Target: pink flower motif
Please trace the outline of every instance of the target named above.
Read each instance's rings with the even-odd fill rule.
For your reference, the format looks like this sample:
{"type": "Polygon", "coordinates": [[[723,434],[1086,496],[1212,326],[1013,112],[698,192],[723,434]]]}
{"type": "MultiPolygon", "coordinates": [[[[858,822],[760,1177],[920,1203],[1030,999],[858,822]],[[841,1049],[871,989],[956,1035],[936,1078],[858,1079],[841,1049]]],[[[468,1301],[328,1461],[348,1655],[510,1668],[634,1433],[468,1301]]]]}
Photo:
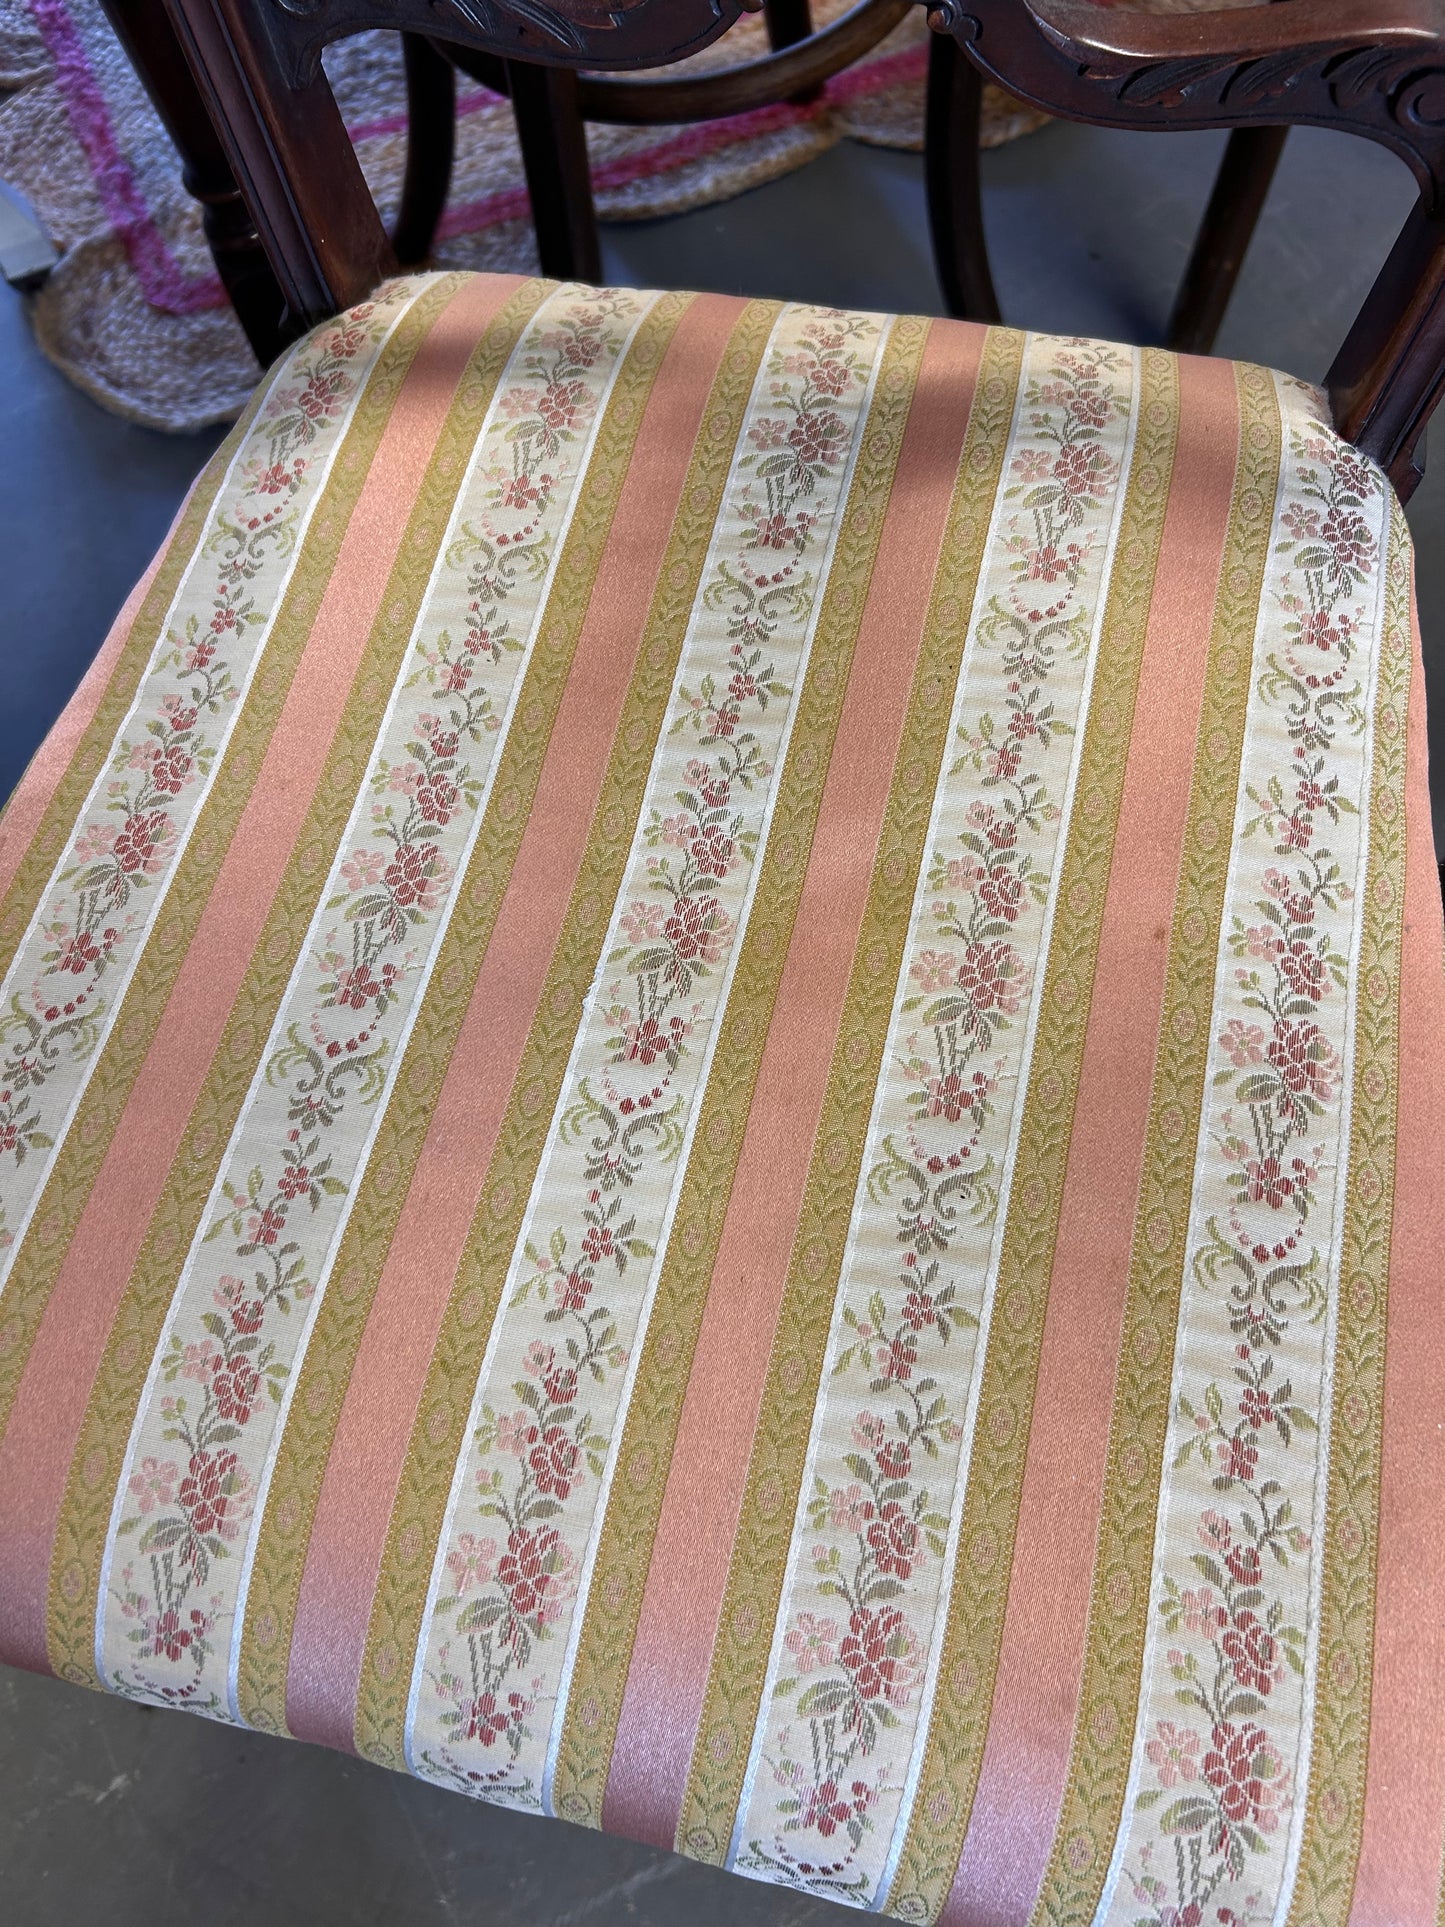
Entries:
{"type": "Polygon", "coordinates": [[[859,1483],[852,1483],[845,1488],[836,1488],[829,1494],[829,1520],[835,1530],[851,1533],[860,1532],[873,1517],[874,1507],[865,1489],[859,1483]]]}
{"type": "Polygon", "coordinates": [[[392,767],[387,779],[387,789],[392,793],[414,797],[425,773],[415,760],[392,767]]]}
{"type": "Polygon", "coordinates": [[[340,874],[349,891],[354,893],[379,883],[386,869],[386,859],[381,852],[363,848],[356,851],[340,868],[340,874]]]}
{"type": "Polygon", "coordinates": [[[541,1340],[533,1340],[528,1346],[523,1359],[523,1369],[531,1377],[541,1379],[552,1369],[555,1356],[554,1346],[541,1340]]]}
{"type": "Polygon", "coordinates": [[[920,950],[910,967],[910,976],[925,995],[935,995],[953,986],[957,980],[958,959],[948,953],[931,950],[920,950]]]}
{"type": "Polygon", "coordinates": [[[487,1585],[495,1573],[498,1547],[492,1538],[479,1539],[470,1532],[458,1535],[445,1561],[457,1597],[461,1599],[487,1585]]]}
{"type": "Polygon", "coordinates": [[[957,970],[958,987],[969,1000],[978,1018],[991,1014],[1012,1015],[1020,1009],[1029,973],[1013,946],[1003,941],[985,942],[973,941],[968,946],[957,970]]]}
{"type": "Polygon", "coordinates": [[[885,1421],[868,1411],[864,1411],[855,1418],[852,1428],[853,1442],[863,1450],[873,1452],[886,1438],[888,1429],[885,1421]]]}
{"type": "Polygon", "coordinates": [[[1195,1590],[1186,1590],[1182,1596],[1185,1626],[1193,1635],[1209,1640],[1215,1639],[1228,1623],[1228,1615],[1211,1587],[1205,1586],[1195,1590]]]}
{"type": "Polygon", "coordinates": [[[1199,1538],[1207,1549],[1220,1554],[1226,1553],[1232,1542],[1232,1529],[1228,1521],[1212,1507],[1203,1514],[1198,1527],[1199,1538]]]}
{"type": "Polygon", "coordinates": [[[1044,480],[1049,476],[1052,464],[1050,456],[1040,449],[1025,449],[1011,461],[1011,471],[1021,484],[1035,484],[1044,480]]]}
{"type": "Polygon", "coordinates": [[[1157,1736],[1146,1744],[1146,1756],[1157,1772],[1161,1784],[1166,1788],[1196,1780],[1199,1774],[1198,1755],[1201,1742],[1198,1735],[1171,1722],[1161,1720],[1156,1728],[1157,1736]]]}
{"type": "Polygon", "coordinates": [[[76,841],[73,852],[77,862],[84,863],[94,862],[110,856],[114,848],[115,834],[113,829],[102,821],[85,825],[76,841]]]}
{"type": "Polygon", "coordinates": [[[623,935],[630,944],[638,945],[655,940],[661,936],[664,919],[661,906],[640,900],[630,904],[620,917],[620,927],[623,935]]]}
{"type": "Polygon", "coordinates": [[[153,1456],[143,1458],[139,1468],[129,1479],[129,1490],[136,1500],[140,1513],[144,1516],[156,1508],[169,1506],[174,1500],[176,1485],[180,1475],[178,1464],[170,1460],[162,1461],[153,1456]]]}
{"type": "Polygon", "coordinates": [[[198,1383],[208,1383],[211,1377],[213,1368],[219,1357],[216,1346],[209,1337],[184,1347],[180,1376],[198,1383]]]}
{"type": "Polygon", "coordinates": [[[1257,1025],[1249,1024],[1235,1017],[1226,1025],[1219,1038],[1220,1046],[1235,1068],[1244,1068],[1261,1063],[1264,1058],[1265,1038],[1263,1030],[1257,1025]]]}
{"type": "Polygon", "coordinates": [[[899,1610],[858,1608],[850,1616],[848,1631],[840,1644],[839,1659],[852,1678],[857,1695],[863,1702],[882,1700],[894,1708],[906,1706],[917,1683],[922,1664],[917,1638],[899,1610]]]}
{"type": "Polygon", "coordinates": [[[785,1637],[785,1648],[793,1654],[798,1673],[805,1674],[830,1666],[836,1661],[840,1629],[834,1620],[820,1618],[811,1613],[800,1613],[794,1626],[785,1637]]]}
{"type": "Polygon", "coordinates": [[[537,1437],[537,1429],[530,1416],[525,1410],[502,1415],[498,1423],[496,1443],[499,1451],[520,1458],[524,1456],[537,1437]]]}
{"type": "Polygon", "coordinates": [[[1276,930],[1270,924],[1248,927],[1244,933],[1247,955],[1266,962],[1275,960],[1281,953],[1284,946],[1276,930]]]}

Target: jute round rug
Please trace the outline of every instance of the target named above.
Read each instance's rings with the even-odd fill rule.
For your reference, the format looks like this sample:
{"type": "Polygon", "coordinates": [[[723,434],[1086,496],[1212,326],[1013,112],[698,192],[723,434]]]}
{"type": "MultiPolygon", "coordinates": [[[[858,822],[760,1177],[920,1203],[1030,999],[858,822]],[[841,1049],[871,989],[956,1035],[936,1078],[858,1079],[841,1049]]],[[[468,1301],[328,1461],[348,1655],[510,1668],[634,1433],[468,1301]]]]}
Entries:
{"type": "MultiPolygon", "coordinates": [[[[0,0],[0,176],[28,198],[62,258],[32,304],[37,337],[50,359],[103,406],[150,427],[182,432],[234,417],[255,385],[257,368],[212,268],[196,205],[185,192],[175,151],[95,0],[0,0]]],[[[678,128],[588,128],[597,211],[607,221],[655,217],[724,199],[802,165],[845,137],[902,149],[921,149],[927,31],[921,8],[867,58],[833,80],[815,102],[782,105],[720,121],[678,128]]],[[[434,260],[446,267],[532,270],[537,262],[510,107],[506,101],[463,78],[459,81],[457,162],[434,260]]],[[[327,54],[327,68],[377,202],[388,219],[396,204],[405,156],[405,114],[399,38],[375,33],[340,42],[327,54]]],[[[1040,124],[1044,117],[989,88],[984,143],[996,145],[1040,124]]],[[[766,48],[763,22],[755,15],[685,66],[727,65],[766,48]]],[[[1160,12],[1215,7],[1239,0],[1101,0],[1160,12]]],[[[825,25],[853,0],[813,0],[814,21],[825,25]]]]}

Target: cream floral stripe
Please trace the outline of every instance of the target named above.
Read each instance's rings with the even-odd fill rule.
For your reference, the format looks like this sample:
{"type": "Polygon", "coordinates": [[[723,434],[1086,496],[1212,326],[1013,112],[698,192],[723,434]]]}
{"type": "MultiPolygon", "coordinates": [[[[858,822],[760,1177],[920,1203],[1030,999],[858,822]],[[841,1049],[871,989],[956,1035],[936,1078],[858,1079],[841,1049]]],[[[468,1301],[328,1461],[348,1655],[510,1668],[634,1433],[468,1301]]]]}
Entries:
{"type": "MultiPolygon", "coordinates": [[[[249,1724],[284,1732],[286,1668],[310,1529],[342,1404],[383,1263],[520,846],[647,400],[674,331],[693,296],[663,296],[640,329],[616,381],[567,538],[565,554],[545,603],[526,688],[500,758],[492,805],[482,823],[436,963],[423,1022],[412,1033],[332,1268],[335,1284],[323,1300],[279,1444],[246,1589],[237,1678],[238,1715],[249,1724]]],[[[456,513],[483,520],[492,483],[479,477],[456,513]]],[[[452,690],[450,675],[433,691],[451,704],[445,721],[462,730],[467,692],[452,690]]],[[[439,647],[439,613],[424,617],[417,648],[439,647]]]]}
{"type": "MultiPolygon", "coordinates": [[[[199,476],[168,541],[164,557],[141,604],[105,692],[68,765],[0,905],[0,976],[8,975],[20,943],[65,850],[76,819],[83,808],[133,702],[175,598],[234,464],[230,439],[218,448],[199,476]]],[[[233,430],[237,441],[245,443],[273,388],[287,374],[288,364],[282,360],[259,386],[233,430]]],[[[4,834],[10,801],[0,811],[0,834],[4,834]]]]}
{"type": "Polygon", "coordinates": [[[565,924],[526,1045],[435,1348],[421,1407],[428,1420],[411,1439],[383,1558],[358,1695],[356,1734],[359,1750],[390,1765],[399,1763],[407,1687],[395,1654],[416,1648],[430,1569],[477,1368],[471,1334],[490,1328],[537,1170],[637,826],[650,767],[757,370],[779,312],[776,303],[748,303],[734,330],[707,404],[645,630],[627,713],[608,771],[565,924]]]}
{"type": "Polygon", "coordinates": [[[267,645],[264,672],[256,676],[226,748],[225,779],[212,785],[123,993],[124,1022],[115,1023],[95,1055],[6,1284],[5,1315],[10,1344],[0,1362],[0,1431],[4,1428],[41,1317],[143,1065],[158,1040],[171,993],[211,895],[215,876],[250,800],[272,735],[317,615],[347,528],[407,370],[431,328],[460,285],[458,276],[433,279],[390,335],[358,402],[307,533],[305,547],[283,597],[267,645]]]}
{"type": "Polygon", "coordinates": [[[487,406],[522,328],[547,292],[545,283],[524,282],[492,322],[463,374],[445,428],[416,501],[333,745],[168,1178],[114,1321],[70,1469],[51,1562],[47,1640],[50,1663],[59,1676],[95,1686],[94,1627],[108,1515],[149,1361],[155,1351],[178,1271],[194,1239],[204,1207],[355,800],[357,775],[371,751],[434,563],[439,533],[446,525],[487,406]]]}
{"type": "Polygon", "coordinates": [[[808,673],[812,635],[889,325],[879,318],[787,308],[770,344],[681,665],[668,728],[650,774],[641,830],[605,949],[606,971],[589,1003],[480,1375],[438,1549],[407,1708],[407,1761],[418,1775],[465,1788],[484,1776],[490,1798],[538,1807],[562,1655],[617,1430],[628,1358],[640,1333],[720,1015],[750,910],[759,850],[768,848],[773,771],[786,760],[796,692],[808,673]],[[556,1339],[531,1338],[533,1301],[547,1304],[556,1339]]]}
{"type": "Polygon", "coordinates": [[[235,1717],[227,1663],[241,1615],[243,1571],[276,1438],[357,1177],[364,1164],[480,825],[611,384],[653,297],[561,290],[545,304],[520,341],[478,444],[472,467],[429,588],[422,626],[373,748],[350,824],[228,1148],[197,1239],[188,1254],[136,1419],[109,1530],[97,1620],[97,1668],[108,1685],[131,1696],[183,1694],[216,1717],[235,1717]],[[462,727],[432,704],[447,684],[461,699],[462,727]],[[288,1221],[307,1212],[305,1244],[288,1221]]]}
{"type": "Polygon", "coordinates": [[[1398,503],[1389,503],[1379,684],[1369,785],[1368,865],[1361,894],[1361,942],[1355,969],[1357,999],[1347,1188],[1340,1254],[1327,1496],[1320,1547],[1323,1566],[1314,1672],[1317,1683],[1302,1838],[1289,1918],[1290,1927],[1345,1927],[1360,1850],[1371,1704],[1386,1320],[1397,1123],[1400,982],[1405,886],[1405,753],[1412,659],[1410,537],[1398,503]]]}
{"type": "MultiPolygon", "coordinates": [[[[949,1552],[947,1495],[966,1453],[967,1405],[1016,1124],[1043,984],[1024,961],[1047,931],[1135,429],[1138,371],[1127,351],[1031,339],[1025,348],[1020,395],[947,723],[957,749],[930,786],[931,816],[894,921],[888,1004],[851,1130],[842,1072],[797,1243],[773,1360],[780,1369],[760,1427],[738,1542],[727,1605],[743,1630],[719,1645],[719,1670],[746,1684],[736,1777],[748,1766],[729,1855],[738,1869],[864,1904],[883,1880],[913,1738],[928,1709],[923,1691],[949,1552]],[[841,1196],[831,1197],[825,1160],[835,1138],[848,1143],[841,1196]],[[960,1390],[951,1410],[937,1374],[944,1346],[943,1382],[960,1390]]],[[[697,1758],[710,1759],[715,1734],[705,1725],[697,1758]]]]}
{"type": "MultiPolygon", "coordinates": [[[[901,946],[918,871],[981,562],[1019,387],[1023,338],[999,332],[987,338],[936,568],[895,769],[808,1175],[782,1316],[785,1322],[801,1274],[812,1290],[831,1290],[861,1155],[859,1133],[866,1120],[888,1023],[901,946]]],[[[751,1465],[736,1542],[771,1568],[751,1596],[733,1563],[676,1837],[682,1851],[719,1864],[725,1856],[743,1775],[782,1564],[777,1535],[791,1521],[791,1498],[779,1478],[758,1483],[751,1465]]],[[[762,1405],[763,1424],[800,1396],[811,1406],[806,1364],[786,1323],[780,1323],[762,1405]]]]}
{"type": "Polygon", "coordinates": [[[0,1290],[5,1282],[51,1167],[175,877],[202,808],[229,762],[227,752],[255,681],[337,454],[389,337],[426,283],[401,282],[302,345],[269,391],[246,442],[238,449],[201,543],[193,553],[137,691],[0,989],[0,1290]]]}
{"type": "MultiPolygon", "coordinates": [[[[1274,376],[1287,446],[1257,630],[1219,954],[1174,1357],[1171,1411],[1150,1588],[1151,1607],[1130,1783],[1106,1898],[1106,1920],[1161,1922],[1190,1908],[1270,1916],[1286,1894],[1301,1820],[1316,1668],[1328,1444],[1333,1432],[1340,1480],[1357,1503],[1362,1471],[1372,1492],[1382,1327],[1339,1293],[1350,1122],[1348,1100],[1364,894],[1348,881],[1366,874],[1371,735],[1380,648],[1359,649],[1359,636],[1380,637],[1391,498],[1380,472],[1321,423],[1314,394],[1274,376]]],[[[1373,1496],[1369,1551],[1346,1531],[1340,1546],[1373,1566],[1373,1496]]],[[[1346,1660],[1335,1621],[1327,1664],[1346,1660]]],[[[1350,1683],[1341,1669],[1329,1698],[1350,1683]]]]}
{"type": "Polygon", "coordinates": [[[1240,404],[1240,447],[1215,610],[1173,923],[1123,1322],[1079,1709],[1061,1815],[1034,1918],[1035,1927],[1092,1921],[1109,1865],[1128,1777],[1149,1601],[1149,1577],[1168,1417],[1173,1338],[1183,1277],[1195,1148],[1202,1111],[1211,1001],[1251,675],[1251,662],[1280,468],[1280,415],[1269,376],[1243,365],[1236,372],[1240,404]]]}
{"type": "Polygon", "coordinates": [[[803,691],[772,818],[769,845],[723,1019],[642,1345],[594,1552],[583,1580],[586,1600],[563,1677],[566,1711],[546,1792],[553,1807],[567,1817],[597,1826],[676,1433],[762,1054],[794,926],[821,802],[821,776],[834,740],[928,330],[926,323],[898,322],[888,340],[844,516],[849,542],[829,570],[812,653],[828,673],[811,675],[803,691]]]}
{"type": "Polygon", "coordinates": [[[1065,913],[1053,927],[1015,1167],[1025,1176],[1010,1194],[995,1293],[1004,1314],[991,1322],[953,1569],[940,1600],[948,1622],[936,1664],[933,1700],[916,1785],[908,1790],[907,1831],[885,1888],[876,1897],[899,1919],[936,1920],[950,1889],[972,1809],[996,1678],[1060,1206],[1130,734],[1173,468],[1179,409],[1177,364],[1164,354],[1143,356],[1138,427],[1085,731],[1075,803],[1070,815],[1057,895],[1065,913]]]}

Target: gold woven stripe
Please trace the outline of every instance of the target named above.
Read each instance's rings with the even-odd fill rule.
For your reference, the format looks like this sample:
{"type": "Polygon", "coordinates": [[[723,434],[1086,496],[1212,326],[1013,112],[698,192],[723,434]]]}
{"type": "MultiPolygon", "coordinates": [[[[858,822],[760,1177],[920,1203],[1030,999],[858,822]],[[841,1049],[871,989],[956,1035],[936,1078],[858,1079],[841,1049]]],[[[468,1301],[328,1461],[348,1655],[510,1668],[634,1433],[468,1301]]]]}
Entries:
{"type": "Polygon", "coordinates": [[[1361,1840],[1371,1706],[1386,1328],[1397,1125],[1400,975],[1405,887],[1405,762],[1412,656],[1409,539],[1402,509],[1392,502],[1380,675],[1374,726],[1369,860],[1364,892],[1350,1142],[1333,1378],[1333,1403],[1314,1726],[1305,1825],[1288,1927],[1343,1927],[1350,1911],[1361,1840]]]}
{"type": "Polygon", "coordinates": [[[14,1262],[4,1295],[4,1346],[0,1350],[0,1430],[3,1434],[39,1322],[134,1085],[156,1039],[172,990],[211,895],[214,881],[251,794],[334,567],[338,553],[406,373],[436,320],[460,286],[460,276],[449,276],[428,289],[408,311],[380,353],[315,510],[259,666],[159,916],[143,947],[122,1004],[98,1059],[87,1072],[84,1094],[61,1144],[14,1262]]]}
{"type": "Polygon", "coordinates": [[[437,1341],[389,1529],[364,1657],[354,1730],[359,1752],[399,1768],[410,1658],[419,1634],[431,1562],[441,1527],[451,1470],[460,1451],[476,1359],[476,1336],[491,1325],[554,1113],[586,993],[593,979],[636,829],[650,765],[757,369],[779,311],[776,303],[755,302],[740,315],[710,393],[649,613],[626,705],[562,931],[526,1043],[437,1341]]]}
{"type": "Polygon", "coordinates": [[[93,1638],[97,1591],[109,1509],[137,1405],[175,1284],[272,1024],[355,800],[356,786],[383,718],[480,421],[518,336],[549,290],[533,281],[520,287],[492,323],[471,358],[414,506],[337,735],[160,1200],[115,1320],[88,1406],[69,1476],[52,1558],[47,1637],[51,1663],[58,1674],[95,1685],[93,1638]]]}
{"type": "Polygon", "coordinates": [[[926,321],[895,322],[884,352],[832,563],[749,922],[718,1040],[620,1443],[574,1665],[552,1790],[554,1811],[598,1827],[636,1628],[686,1387],[751,1102],[811,850],[826,769],[838,724],[897,462],[929,327],[926,321]]]}
{"type": "Polygon", "coordinates": [[[242,1719],[261,1730],[285,1733],[286,1676],[297,1601],[316,1507],[342,1404],[381,1272],[520,847],[612,522],[649,396],[673,333],[694,296],[671,293],[643,318],[612,387],[557,567],[490,799],[428,989],[424,1012],[407,1047],[318,1314],[278,1452],[251,1572],[237,1679],[237,1705],[242,1719]]]}
{"type": "Polygon", "coordinates": [[[1094,1917],[1116,1837],[1130,1762],[1149,1606],[1149,1586],[1197,1136],[1209,1043],[1209,1021],[1257,622],[1280,462],[1281,426],[1272,378],[1259,368],[1241,365],[1236,370],[1240,407],[1240,447],[1213,627],[1174,916],[1129,1273],[1078,1716],[1061,1814],[1032,1927],[1082,1927],[1094,1917]]]}
{"type": "MultiPolygon", "coordinates": [[[[273,388],[290,373],[290,358],[283,359],[251,398],[238,422],[204,468],[168,542],[164,558],[140,606],[108,686],[64,774],[0,906],[0,980],[8,974],[26,932],[127,713],[146,670],[187,567],[207,527],[235,455],[244,444],[273,388]]],[[[0,812],[0,831],[4,826],[6,810],[0,812]]]]}
{"type": "Polygon", "coordinates": [[[1139,678],[1179,431],[1177,363],[1152,350],[1143,356],[1138,425],[1059,885],[1060,915],[1055,918],[1016,1159],[999,1263],[997,1299],[1005,1314],[991,1321],[946,1630],[938,1665],[939,1681],[917,1791],[886,1911],[908,1921],[936,1921],[948,1895],[968,1826],[984,1749],[1002,1638],[1026,1455],[1070,1139],[1139,678]]]}
{"type": "Polygon", "coordinates": [[[786,1280],[698,1732],[676,1836],[679,1848],[719,1865],[727,1851],[761,1695],[833,1305],[909,920],[994,500],[998,491],[1022,365],[1023,337],[998,331],[988,337],[945,529],[864,917],[852,967],[786,1280]]]}

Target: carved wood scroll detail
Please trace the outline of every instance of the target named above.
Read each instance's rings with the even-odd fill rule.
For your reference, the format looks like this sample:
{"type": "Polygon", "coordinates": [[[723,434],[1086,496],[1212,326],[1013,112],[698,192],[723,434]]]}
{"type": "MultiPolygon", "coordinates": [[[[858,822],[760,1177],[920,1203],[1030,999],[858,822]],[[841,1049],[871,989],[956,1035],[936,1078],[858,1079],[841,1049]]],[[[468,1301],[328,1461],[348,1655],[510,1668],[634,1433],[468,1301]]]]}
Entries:
{"type": "Polygon", "coordinates": [[[1351,131],[1391,147],[1410,165],[1433,207],[1445,206],[1445,9],[1438,0],[1288,0],[1281,6],[1239,7],[1222,13],[1158,16],[1102,9],[1072,0],[928,0],[930,25],[957,38],[987,71],[1014,92],[1063,117],[1131,127],[1208,128],[1286,121],[1351,131]]]}

